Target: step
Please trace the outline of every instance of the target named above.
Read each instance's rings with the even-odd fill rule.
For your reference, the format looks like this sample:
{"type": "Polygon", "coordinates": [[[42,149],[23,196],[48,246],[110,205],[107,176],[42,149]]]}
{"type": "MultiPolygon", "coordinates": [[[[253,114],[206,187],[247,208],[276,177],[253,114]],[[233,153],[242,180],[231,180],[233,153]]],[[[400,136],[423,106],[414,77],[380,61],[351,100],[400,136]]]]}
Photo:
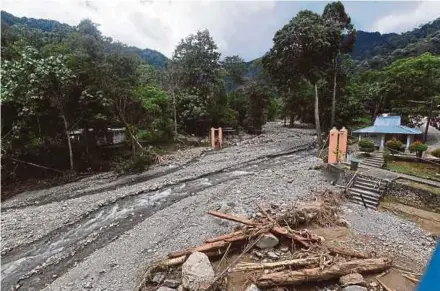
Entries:
{"type": "MultiPolygon", "coordinates": [[[[378,207],[379,203],[379,201],[372,201],[365,199],[364,200],[366,205],[371,207],[375,209],[378,207]]],[[[357,196],[352,196],[354,197],[350,197],[349,200],[352,201],[358,202],[359,204],[364,205],[362,200],[361,197],[357,196]]]]}
{"type": "Polygon", "coordinates": [[[386,188],[383,186],[377,187],[377,185],[367,184],[365,184],[361,182],[355,182],[352,186],[351,188],[357,188],[365,190],[375,191],[379,192],[384,190],[386,188]]]}
{"type": "Polygon", "coordinates": [[[361,197],[358,193],[350,192],[349,193],[349,199],[356,199],[362,201],[362,197],[363,198],[366,202],[374,204],[378,204],[380,200],[378,197],[373,197],[363,194],[361,199],[361,197]]]}
{"type": "Polygon", "coordinates": [[[384,158],[381,156],[375,156],[371,157],[368,157],[363,160],[382,160],[383,162],[384,158]]]}
{"type": "Polygon", "coordinates": [[[382,168],[383,164],[384,163],[377,163],[365,162],[361,162],[361,165],[364,165],[372,167],[381,168],[382,168]]]}
{"type": "Polygon", "coordinates": [[[356,179],[356,181],[360,181],[368,183],[376,184],[381,180],[377,178],[376,178],[361,176],[357,176],[356,179]]]}
{"type": "Polygon", "coordinates": [[[379,199],[382,195],[376,190],[370,190],[360,189],[355,187],[351,187],[349,190],[357,194],[361,194],[365,196],[370,196],[376,198],[374,199],[379,199]]]}
{"type": "MultiPolygon", "coordinates": [[[[373,204],[369,203],[366,201],[365,203],[367,207],[367,208],[375,210],[377,209],[378,204],[373,204]]],[[[363,204],[362,200],[353,199],[350,199],[351,202],[362,206],[365,207],[364,202],[363,204]]],[[[360,197],[358,198],[360,199],[360,197]]]]}
{"type": "Polygon", "coordinates": [[[362,163],[377,164],[383,164],[384,162],[385,161],[375,160],[363,160],[359,163],[363,164],[362,163]]]}
{"type": "Polygon", "coordinates": [[[354,184],[358,184],[366,186],[370,186],[372,188],[378,188],[376,187],[380,186],[380,188],[385,188],[386,184],[386,182],[382,181],[381,182],[376,180],[368,180],[370,181],[364,180],[356,179],[354,183],[354,184]]]}

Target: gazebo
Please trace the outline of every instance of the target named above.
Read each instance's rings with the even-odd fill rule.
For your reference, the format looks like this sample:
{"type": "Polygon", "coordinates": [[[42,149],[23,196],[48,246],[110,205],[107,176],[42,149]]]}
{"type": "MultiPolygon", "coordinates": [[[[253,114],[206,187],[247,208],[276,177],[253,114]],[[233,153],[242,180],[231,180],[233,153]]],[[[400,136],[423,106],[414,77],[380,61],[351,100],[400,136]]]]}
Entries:
{"type": "Polygon", "coordinates": [[[383,114],[375,118],[374,125],[353,131],[352,134],[359,134],[359,140],[365,137],[371,139],[380,150],[383,150],[386,142],[394,137],[404,143],[406,142],[405,151],[407,151],[410,145],[414,139],[414,136],[422,134],[421,130],[401,125],[401,116],[390,116],[387,114],[383,114]]]}

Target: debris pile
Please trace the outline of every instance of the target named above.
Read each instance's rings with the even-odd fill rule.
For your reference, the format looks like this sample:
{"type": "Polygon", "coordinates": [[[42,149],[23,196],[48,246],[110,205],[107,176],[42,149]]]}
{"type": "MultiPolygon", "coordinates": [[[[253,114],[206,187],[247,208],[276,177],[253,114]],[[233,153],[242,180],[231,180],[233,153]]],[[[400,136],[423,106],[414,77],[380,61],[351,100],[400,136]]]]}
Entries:
{"type": "MultiPolygon", "coordinates": [[[[269,207],[258,205],[259,212],[251,219],[244,217],[208,210],[209,214],[217,218],[239,223],[230,233],[207,239],[202,245],[169,253],[168,258],[149,266],[139,285],[138,290],[188,290],[192,291],[197,290],[280,290],[279,286],[302,288],[297,290],[316,290],[314,284],[331,288],[321,290],[388,290],[385,284],[378,279],[368,284],[361,274],[379,273],[392,267],[392,259],[387,257],[378,257],[374,254],[326,243],[325,238],[316,234],[313,229],[320,227],[331,228],[346,223],[340,213],[341,194],[328,191],[316,195],[315,201],[299,202],[289,208],[273,205],[269,207]]],[[[414,276],[410,279],[418,280],[414,276]]]]}

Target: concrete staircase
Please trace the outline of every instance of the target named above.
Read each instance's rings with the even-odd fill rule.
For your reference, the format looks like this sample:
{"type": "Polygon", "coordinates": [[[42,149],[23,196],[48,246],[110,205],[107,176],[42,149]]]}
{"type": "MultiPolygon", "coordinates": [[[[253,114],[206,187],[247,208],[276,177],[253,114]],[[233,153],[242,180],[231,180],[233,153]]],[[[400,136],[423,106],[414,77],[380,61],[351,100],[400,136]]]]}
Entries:
{"type": "Polygon", "coordinates": [[[387,186],[387,182],[383,180],[370,178],[369,177],[357,176],[354,181],[350,188],[348,189],[349,199],[352,202],[366,207],[371,209],[375,209],[378,207],[380,199],[385,190],[387,186]]]}
{"type": "Polygon", "coordinates": [[[378,154],[374,154],[370,157],[368,157],[364,159],[360,162],[361,165],[365,165],[378,168],[382,168],[383,164],[384,166],[384,161],[382,153],[376,153],[378,154]]]}

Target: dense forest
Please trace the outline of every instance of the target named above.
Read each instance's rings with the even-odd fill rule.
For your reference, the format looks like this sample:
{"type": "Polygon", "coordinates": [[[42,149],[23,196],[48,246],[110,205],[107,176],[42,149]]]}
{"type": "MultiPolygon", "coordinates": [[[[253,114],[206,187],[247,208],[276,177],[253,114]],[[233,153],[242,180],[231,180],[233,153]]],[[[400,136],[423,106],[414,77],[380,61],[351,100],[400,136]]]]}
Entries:
{"type": "Polygon", "coordinates": [[[307,10],[300,12],[275,34],[272,47],[266,55],[247,63],[239,56],[222,56],[208,30],[194,32],[177,44],[170,60],[157,51],[127,46],[101,34],[98,25],[87,18],[74,27],[51,20],[16,17],[2,10],[1,14],[2,136],[2,184],[9,184],[29,176],[50,175],[57,171],[74,173],[88,170],[97,171],[120,167],[126,170],[141,169],[153,162],[155,146],[173,141],[180,134],[207,136],[210,127],[225,126],[258,134],[267,120],[283,118],[292,126],[297,122],[315,123],[319,144],[323,133],[333,126],[354,127],[369,123],[381,112],[397,113],[406,118],[410,115],[426,114],[427,107],[410,105],[407,100],[429,100],[440,95],[440,19],[403,34],[383,34],[357,31],[340,1],[327,5],[321,15],[307,10]],[[124,128],[127,139],[122,150],[103,150],[98,141],[116,128],[124,128]],[[35,171],[35,165],[42,167],[49,170],[35,171]]]}

